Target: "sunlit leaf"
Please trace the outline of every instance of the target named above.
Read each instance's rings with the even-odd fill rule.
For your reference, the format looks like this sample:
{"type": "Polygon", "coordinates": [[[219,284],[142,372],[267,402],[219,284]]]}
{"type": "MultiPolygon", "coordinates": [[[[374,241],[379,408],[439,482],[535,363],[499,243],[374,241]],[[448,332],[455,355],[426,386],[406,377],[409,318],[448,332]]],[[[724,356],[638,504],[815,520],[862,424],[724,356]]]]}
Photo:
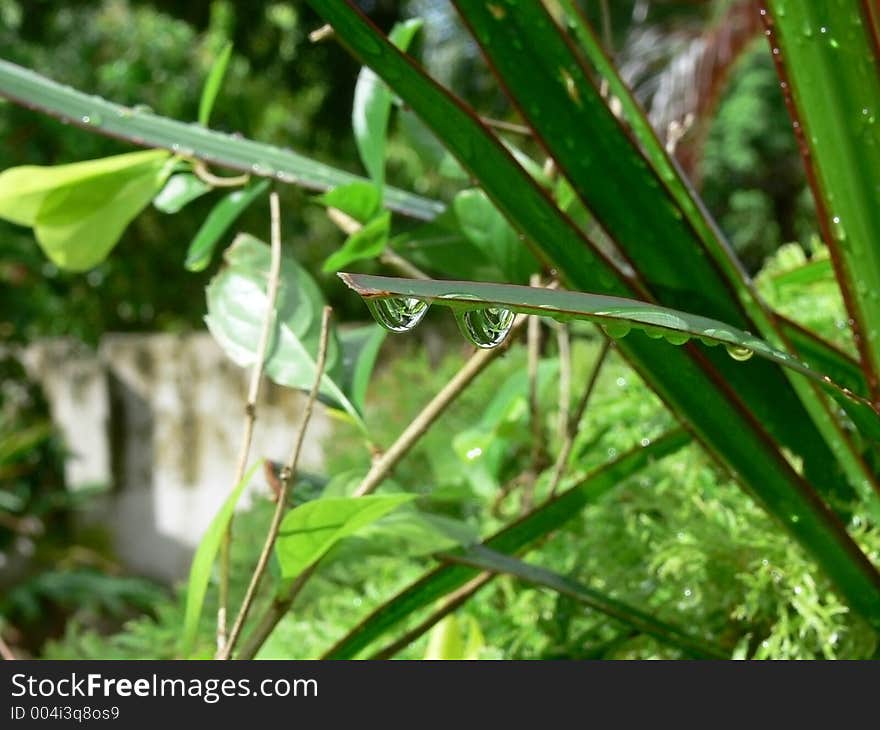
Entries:
{"type": "Polygon", "coordinates": [[[189,203],[213,189],[191,173],[179,173],[171,176],[153,200],[154,206],[162,212],[170,214],[176,213],[189,203]]]}
{"type": "Polygon", "coordinates": [[[403,494],[389,495],[374,495],[362,497],[335,497],[318,499],[304,504],[290,511],[282,521],[276,545],[276,551],[283,579],[294,578],[322,557],[339,541],[352,535],[396,508],[413,499],[415,495],[403,494]]]}

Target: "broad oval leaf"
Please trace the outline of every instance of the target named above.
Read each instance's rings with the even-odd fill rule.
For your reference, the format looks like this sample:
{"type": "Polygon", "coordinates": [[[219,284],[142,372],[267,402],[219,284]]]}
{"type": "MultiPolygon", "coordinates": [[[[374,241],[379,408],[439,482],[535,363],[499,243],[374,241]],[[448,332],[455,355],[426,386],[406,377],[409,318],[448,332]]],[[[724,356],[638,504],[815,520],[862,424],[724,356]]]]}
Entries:
{"type": "Polygon", "coordinates": [[[416,495],[404,494],[376,495],[360,497],[334,497],[312,500],[292,510],[286,515],[281,524],[275,549],[283,579],[293,579],[321,558],[339,541],[357,532],[403,504],[414,499],[416,495]]]}
{"type": "Polygon", "coordinates": [[[128,225],[143,209],[162,186],[171,169],[167,166],[169,154],[163,151],[147,151],[114,156],[97,160],[57,166],[26,166],[9,169],[0,174],[0,217],[22,225],[32,226],[38,242],[48,257],[61,268],[76,271],[86,270],[100,263],[111,251],[128,225]]]}
{"type": "MultiPolygon", "coordinates": [[[[271,253],[268,245],[248,234],[240,234],[224,255],[226,266],[213,278],[206,291],[208,310],[205,320],[212,335],[232,360],[242,367],[253,366],[257,356],[259,340],[268,302],[267,290],[271,253]]],[[[324,300],[319,288],[309,274],[291,257],[282,255],[282,260],[274,325],[265,363],[265,374],[278,384],[304,390],[310,389],[314,380],[320,336],[320,321],[324,300]]],[[[325,373],[322,379],[320,393],[334,405],[344,410],[359,428],[365,428],[358,410],[337,383],[325,373]]],[[[329,340],[325,371],[335,371],[339,350],[336,334],[332,332],[329,340]]]]}

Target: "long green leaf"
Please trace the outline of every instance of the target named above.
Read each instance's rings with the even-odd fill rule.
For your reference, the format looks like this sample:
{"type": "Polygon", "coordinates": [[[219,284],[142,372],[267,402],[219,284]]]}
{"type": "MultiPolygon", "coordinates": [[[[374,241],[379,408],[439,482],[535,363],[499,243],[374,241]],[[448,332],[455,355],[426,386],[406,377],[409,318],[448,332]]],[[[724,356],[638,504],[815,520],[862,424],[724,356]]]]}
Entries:
{"type": "Polygon", "coordinates": [[[222,538],[231,519],[236,505],[255,472],[262,463],[262,459],[251,466],[242,479],[233,489],[214,518],[201,540],[192,561],[187,588],[184,622],[181,639],[181,654],[185,657],[189,656],[195,643],[201,614],[210,579],[212,567],[221,543],[222,538]]]}
{"type": "MultiPolygon", "coordinates": [[[[143,146],[164,148],[182,156],[198,158],[207,162],[319,191],[364,179],[310,159],[292,151],[162,117],[144,110],[122,106],[59,84],[20,66],[0,60],[0,96],[25,106],[42,111],[97,133],[123,138],[143,146]]],[[[384,193],[385,204],[391,209],[415,218],[429,220],[444,210],[444,204],[387,186],[384,193]]]]}
{"type": "Polygon", "coordinates": [[[233,191],[224,196],[214,207],[205,219],[188,247],[184,265],[188,271],[203,271],[210,263],[215,249],[220,239],[245,210],[268,189],[270,182],[266,180],[261,180],[243,189],[233,191]]]}
{"type": "Polygon", "coordinates": [[[199,124],[207,126],[215,102],[220,90],[232,52],[233,46],[231,42],[227,42],[221,50],[214,62],[206,79],[200,99],[198,117],[199,124]]]}
{"type": "MultiPolygon", "coordinates": [[[[392,103],[392,93],[385,83],[379,79],[371,69],[365,67],[360,73],[355,87],[352,117],[352,125],[360,157],[372,180],[380,187],[384,185],[385,150],[388,124],[392,103]]],[[[394,25],[389,34],[389,41],[405,52],[423,23],[422,19],[411,19],[394,25]]]]}
{"type": "Polygon", "coordinates": [[[491,306],[498,306],[511,311],[567,319],[573,318],[591,321],[601,324],[609,336],[619,339],[627,335],[631,329],[638,329],[655,338],[663,338],[672,345],[681,346],[694,337],[706,345],[724,344],[733,360],[742,361],[750,359],[753,354],[774,362],[816,382],[850,412],[858,412],[861,423],[869,424],[870,432],[866,436],[880,436],[880,415],[868,400],[858,396],[790,354],[773,348],[763,340],[723,322],[645,302],[602,295],[496,283],[408,279],[347,273],[339,275],[346,284],[367,300],[394,297],[413,297],[427,302],[465,311],[481,310],[491,306]]]}
{"type": "MultiPolygon", "coordinates": [[[[823,468],[822,481],[830,493],[834,487],[833,474],[827,473],[834,460],[815,459],[815,453],[829,450],[806,417],[780,419],[771,412],[778,402],[786,407],[798,406],[794,394],[776,386],[773,375],[757,369],[752,379],[733,369],[726,354],[701,353],[694,348],[664,348],[648,338],[629,338],[620,348],[656,392],[690,423],[696,435],[716,458],[729,466],[764,505],[815,558],[853,607],[880,626],[880,576],[812,488],[791,466],[763,424],[776,422],[787,429],[786,447],[804,459],[805,473],[814,478],[823,468]]],[[[580,230],[567,219],[498,141],[459,100],[454,99],[386,41],[349,2],[311,1],[334,29],[338,38],[361,60],[371,66],[426,123],[480,182],[484,189],[510,221],[531,241],[574,289],[650,299],[643,284],[591,251],[580,230]]],[[[765,363],[771,373],[777,366],[765,363]]]]}
{"type": "Polygon", "coordinates": [[[824,237],[831,254],[850,317],[855,321],[856,338],[872,395],[878,399],[880,368],[880,250],[876,243],[880,238],[880,149],[877,119],[880,114],[880,60],[871,29],[871,17],[865,10],[870,3],[848,0],[831,4],[820,0],[770,0],[767,4],[773,18],[768,22],[774,57],[786,83],[799,141],[807,163],[824,237]]]}
{"type": "MultiPolygon", "coordinates": [[[[648,447],[639,447],[595,471],[557,497],[546,502],[529,514],[485,541],[487,547],[506,554],[514,554],[535,541],[551,533],[575,517],[586,505],[594,502],[650,463],[676,452],[691,441],[689,434],[682,430],[677,430],[653,441],[648,447]]],[[[479,571],[464,566],[444,565],[432,571],[378,608],[326,653],[325,658],[336,659],[354,658],[364,649],[399,623],[415,612],[431,605],[437,600],[460,587],[477,575],[479,571]]]]}
{"type": "Polygon", "coordinates": [[[475,546],[459,553],[450,553],[439,556],[452,562],[492,572],[512,575],[528,583],[545,587],[572,598],[641,632],[679,649],[694,657],[721,659],[730,658],[728,653],[693,636],[675,626],[657,619],[647,613],[557,573],[481,546],[475,546]]]}

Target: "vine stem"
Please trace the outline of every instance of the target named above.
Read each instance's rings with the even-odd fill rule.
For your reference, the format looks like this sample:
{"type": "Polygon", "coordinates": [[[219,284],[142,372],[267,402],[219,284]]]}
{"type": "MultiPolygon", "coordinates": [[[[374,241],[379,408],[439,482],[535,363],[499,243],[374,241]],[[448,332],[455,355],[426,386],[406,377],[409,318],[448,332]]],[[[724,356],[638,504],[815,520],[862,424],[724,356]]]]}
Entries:
{"type": "MultiPolygon", "coordinates": [[[[257,411],[257,404],[271,331],[275,316],[275,307],[280,279],[281,253],[280,206],[278,194],[273,191],[270,196],[270,227],[271,255],[267,289],[267,306],[258,344],[256,359],[251,374],[245,407],[243,435],[232,485],[238,484],[244,476],[252,441],[257,411]]],[[[219,559],[219,604],[217,618],[216,639],[218,656],[224,651],[227,641],[229,590],[230,551],[232,535],[232,521],[231,518],[223,537],[219,559]]]]}
{"type": "Polygon", "coordinates": [[[329,338],[329,325],[332,308],[325,306],[322,315],[321,331],[314,379],[290,455],[280,475],[280,488],[270,526],[262,550],[228,640],[222,651],[218,653],[218,659],[229,659],[241,634],[245,622],[248,616],[265,573],[283,518],[291,482],[296,473],[307,430],[316,402],[324,372],[329,338]]]}
{"type": "Polygon", "coordinates": [[[16,660],[17,656],[15,654],[9,646],[0,635],[0,658],[6,661],[16,660]]]}

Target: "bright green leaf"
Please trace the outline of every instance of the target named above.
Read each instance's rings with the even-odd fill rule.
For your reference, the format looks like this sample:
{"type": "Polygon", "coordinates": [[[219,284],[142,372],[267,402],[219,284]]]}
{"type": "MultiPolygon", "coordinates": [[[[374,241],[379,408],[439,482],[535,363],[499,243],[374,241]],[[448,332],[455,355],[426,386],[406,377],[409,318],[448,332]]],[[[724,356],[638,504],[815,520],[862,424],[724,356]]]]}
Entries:
{"type": "Polygon", "coordinates": [[[200,100],[198,118],[199,124],[207,126],[213,107],[222,84],[231,55],[233,47],[231,42],[225,44],[212,65],[205,82],[200,100]]]}
{"type": "Polygon", "coordinates": [[[392,495],[374,495],[356,498],[352,497],[334,497],[314,500],[291,510],[282,521],[276,546],[276,552],[284,579],[293,579],[325,555],[337,542],[355,533],[406,502],[414,499],[416,495],[396,494],[392,495]]]}
{"type": "Polygon", "coordinates": [[[383,252],[387,244],[390,230],[391,211],[384,211],[356,232],[349,236],[341,248],[328,257],[321,269],[325,272],[333,272],[353,262],[358,260],[375,258],[383,252]]]}
{"type": "Polygon", "coordinates": [[[166,164],[169,156],[165,151],[148,151],[115,156],[91,161],[51,167],[27,166],[9,169],[0,175],[0,216],[17,224],[33,226],[37,240],[49,258],[62,269],[81,271],[94,267],[106,257],[133,218],[137,216],[161,187],[170,171],[166,164]]]}
{"type": "Polygon", "coordinates": [[[327,207],[338,209],[363,225],[373,219],[379,212],[381,208],[381,191],[375,184],[364,181],[340,186],[316,198],[316,201],[327,207]]]}

